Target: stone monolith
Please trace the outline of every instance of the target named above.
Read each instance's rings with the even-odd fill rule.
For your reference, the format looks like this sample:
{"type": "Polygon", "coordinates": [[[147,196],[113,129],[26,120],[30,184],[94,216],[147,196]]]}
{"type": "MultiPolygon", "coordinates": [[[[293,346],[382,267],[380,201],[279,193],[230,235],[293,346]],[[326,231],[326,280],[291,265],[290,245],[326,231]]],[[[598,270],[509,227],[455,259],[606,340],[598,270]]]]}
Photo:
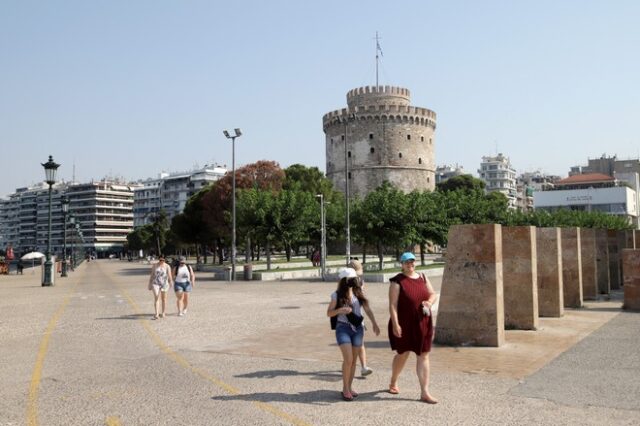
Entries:
{"type": "Polygon", "coordinates": [[[577,227],[561,228],[562,275],[564,307],[575,308],[581,308],[583,305],[582,282],[582,273],[580,228],[577,227]]]}
{"type": "Polygon", "coordinates": [[[616,230],[607,230],[608,240],[609,266],[609,275],[610,289],[615,290],[620,289],[620,275],[619,268],[620,264],[619,253],[619,244],[616,230]]]}
{"type": "Polygon", "coordinates": [[[623,308],[629,310],[640,311],[640,249],[625,249],[622,251],[623,267],[623,276],[624,298],[623,308]]]}
{"type": "Polygon", "coordinates": [[[586,300],[595,300],[597,296],[596,256],[595,239],[595,229],[589,228],[581,228],[581,255],[582,269],[583,299],[586,300]]]}
{"type": "Polygon", "coordinates": [[[610,292],[609,259],[607,229],[596,229],[596,270],[598,293],[601,294],[609,294],[610,292]]]}
{"type": "Polygon", "coordinates": [[[484,225],[456,225],[451,227],[449,232],[445,271],[443,275],[438,313],[435,339],[437,343],[448,345],[501,346],[504,342],[504,309],[501,225],[486,224],[484,225]]]}
{"type": "Polygon", "coordinates": [[[537,228],[536,233],[537,257],[538,297],[539,317],[561,317],[564,313],[562,268],[561,245],[561,239],[560,228],[552,227],[554,228],[537,228]]]}
{"type": "Polygon", "coordinates": [[[536,245],[536,228],[532,226],[503,227],[502,226],[502,255],[504,299],[504,320],[506,329],[536,330],[538,326],[538,303],[536,245]]]}

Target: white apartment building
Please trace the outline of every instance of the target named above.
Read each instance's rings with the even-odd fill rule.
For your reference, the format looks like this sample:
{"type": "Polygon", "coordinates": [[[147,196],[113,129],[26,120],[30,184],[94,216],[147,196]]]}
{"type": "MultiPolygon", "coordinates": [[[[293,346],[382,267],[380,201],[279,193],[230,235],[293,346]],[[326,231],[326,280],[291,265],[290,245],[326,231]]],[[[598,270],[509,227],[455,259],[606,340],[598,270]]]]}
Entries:
{"type": "MultiPolygon", "coordinates": [[[[133,230],[133,190],[129,185],[106,181],[81,184],[72,184],[61,182],[54,184],[52,188],[52,207],[51,246],[52,254],[61,254],[64,242],[65,224],[61,201],[63,195],[67,196],[70,202],[67,217],[66,235],[68,244],[74,243],[80,246],[82,251],[93,253],[100,257],[113,253],[122,253],[127,234],[133,230]],[[80,241],[69,221],[72,215],[83,234],[83,241],[80,241]]],[[[17,253],[23,253],[34,250],[43,252],[47,250],[49,231],[49,187],[43,183],[32,187],[18,189],[0,204],[0,227],[3,238],[1,242],[3,250],[10,243],[17,253]]]]}
{"type": "Polygon", "coordinates": [[[516,180],[516,206],[519,210],[526,211],[533,210],[534,206],[533,201],[533,196],[534,192],[552,189],[554,187],[554,183],[561,180],[560,176],[550,175],[545,174],[540,171],[536,171],[532,172],[525,172],[518,176],[516,180]]]}
{"type": "Polygon", "coordinates": [[[463,167],[457,164],[453,165],[441,165],[436,167],[435,176],[436,184],[442,183],[453,177],[458,176],[465,174],[463,167]]]}
{"type": "Polygon", "coordinates": [[[225,175],[227,171],[224,167],[208,165],[202,168],[186,172],[169,174],[161,173],[157,179],[148,179],[138,183],[134,191],[134,226],[138,227],[152,222],[156,213],[164,211],[169,220],[183,211],[188,199],[203,188],[225,175]]]}
{"type": "Polygon", "coordinates": [[[602,174],[595,173],[593,174],[582,174],[574,175],[557,182],[554,189],[534,192],[534,208],[552,211],[563,209],[590,211],[598,211],[614,215],[623,216],[638,229],[638,205],[636,191],[627,186],[620,186],[616,179],[602,174]]]}
{"type": "Polygon", "coordinates": [[[500,153],[496,157],[487,156],[483,156],[480,168],[478,171],[480,179],[484,181],[486,185],[486,190],[488,193],[493,192],[501,192],[509,199],[509,208],[515,208],[517,196],[516,191],[516,171],[511,165],[509,158],[500,153]]]}

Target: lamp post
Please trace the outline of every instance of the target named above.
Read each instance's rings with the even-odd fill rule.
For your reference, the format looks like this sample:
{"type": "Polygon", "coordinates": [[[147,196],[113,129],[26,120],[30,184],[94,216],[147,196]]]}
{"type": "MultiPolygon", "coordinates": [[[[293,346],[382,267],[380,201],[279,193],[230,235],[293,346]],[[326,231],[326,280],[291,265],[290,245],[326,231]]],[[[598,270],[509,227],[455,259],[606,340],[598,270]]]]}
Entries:
{"type": "Polygon", "coordinates": [[[243,132],[238,128],[234,128],[234,135],[232,135],[226,130],[222,131],[225,137],[232,140],[232,243],[231,254],[232,266],[230,280],[235,281],[236,259],[236,195],[235,162],[235,139],[241,136],[243,132]]]}
{"type": "MultiPolygon", "coordinates": [[[[71,266],[72,272],[75,268],[75,235],[71,234],[74,236],[71,240],[71,266]]],[[[72,228],[75,232],[75,217],[72,215],[70,215],[69,220],[69,224],[73,225],[72,226],[72,228]]]]}
{"type": "Polygon", "coordinates": [[[326,229],[324,201],[324,197],[322,193],[315,196],[320,199],[321,224],[321,274],[323,281],[326,279],[326,229]]]}
{"type": "Polygon", "coordinates": [[[44,276],[42,286],[53,286],[53,280],[51,256],[51,242],[52,220],[52,187],[56,180],[56,174],[57,170],[60,165],[54,162],[51,155],[46,163],[41,164],[45,170],[45,174],[46,182],[49,186],[48,197],[48,238],[46,256],[44,276]]]}
{"type": "Polygon", "coordinates": [[[70,201],[67,196],[62,196],[61,203],[63,215],[63,251],[62,270],[61,277],[67,277],[67,253],[66,249],[67,235],[67,215],[70,201]]]}
{"type": "Polygon", "coordinates": [[[346,247],[346,264],[350,263],[351,257],[350,232],[350,202],[349,179],[348,154],[348,141],[347,134],[349,121],[355,120],[356,116],[355,113],[351,113],[344,117],[338,117],[338,121],[344,124],[344,150],[345,172],[345,225],[346,247]]]}

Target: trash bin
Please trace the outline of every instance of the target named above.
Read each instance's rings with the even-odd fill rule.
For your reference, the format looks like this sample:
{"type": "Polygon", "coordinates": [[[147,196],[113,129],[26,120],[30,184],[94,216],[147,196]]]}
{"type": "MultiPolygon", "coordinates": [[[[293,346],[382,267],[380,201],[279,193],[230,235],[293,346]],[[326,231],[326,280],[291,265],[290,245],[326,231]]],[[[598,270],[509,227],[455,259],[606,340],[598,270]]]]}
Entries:
{"type": "Polygon", "coordinates": [[[231,267],[225,267],[224,270],[224,280],[227,281],[231,281],[231,267]]]}
{"type": "Polygon", "coordinates": [[[248,281],[251,280],[252,280],[252,264],[245,264],[244,267],[244,280],[248,281]]]}

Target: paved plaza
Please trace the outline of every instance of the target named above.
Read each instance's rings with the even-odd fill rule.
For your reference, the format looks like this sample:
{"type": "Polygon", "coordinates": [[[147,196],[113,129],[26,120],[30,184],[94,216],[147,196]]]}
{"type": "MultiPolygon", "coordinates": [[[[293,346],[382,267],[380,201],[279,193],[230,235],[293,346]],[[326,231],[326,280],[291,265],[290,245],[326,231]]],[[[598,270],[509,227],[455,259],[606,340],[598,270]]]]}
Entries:
{"type": "MultiPolygon", "coordinates": [[[[392,354],[387,341],[387,284],[370,283],[366,290],[383,333],[378,338],[368,332],[365,338],[372,376],[355,379],[354,388],[361,394],[355,402],[341,401],[341,357],[325,311],[335,284],[315,281],[249,282],[231,283],[211,280],[211,274],[199,274],[187,316],[177,317],[174,296],[169,294],[168,318],[152,321],[152,295],[147,289],[149,265],[111,260],[85,262],[67,278],[57,278],[55,287],[41,288],[39,271],[0,277],[4,297],[0,302],[0,425],[388,425],[392,424],[467,425],[601,425],[606,424],[637,425],[640,418],[640,313],[621,312],[620,293],[613,293],[611,299],[588,302],[583,310],[567,310],[563,318],[541,318],[539,331],[506,331],[506,343],[502,348],[436,347],[432,354],[431,392],[441,402],[435,406],[418,402],[419,390],[412,357],[399,381],[400,395],[387,394],[392,354]]],[[[437,291],[440,286],[440,277],[431,278],[437,291]]]]}

